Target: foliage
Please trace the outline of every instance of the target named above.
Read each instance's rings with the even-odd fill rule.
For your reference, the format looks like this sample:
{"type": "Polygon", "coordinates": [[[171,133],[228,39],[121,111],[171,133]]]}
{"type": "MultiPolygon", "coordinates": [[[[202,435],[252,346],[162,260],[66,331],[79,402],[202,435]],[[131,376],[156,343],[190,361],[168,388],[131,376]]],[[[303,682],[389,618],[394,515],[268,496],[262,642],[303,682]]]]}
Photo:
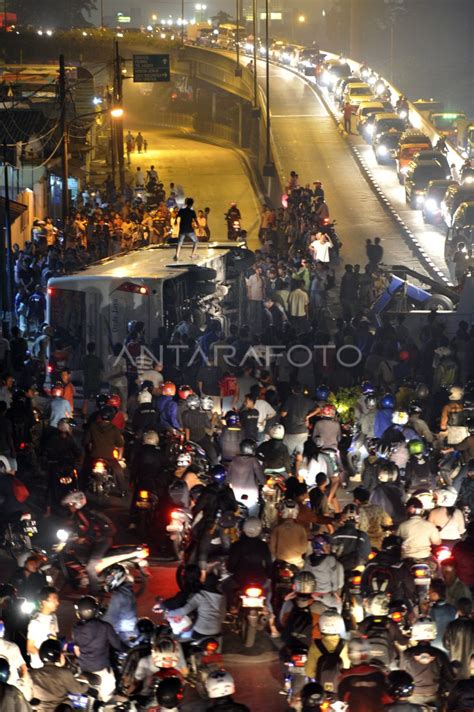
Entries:
{"type": "Polygon", "coordinates": [[[232,22],[233,22],[233,20],[232,15],[222,10],[217,12],[217,14],[211,17],[213,24],[218,26],[222,24],[226,24],[232,22]]]}
{"type": "Polygon", "coordinates": [[[24,27],[29,26],[54,29],[59,28],[77,27],[82,27],[87,24],[84,15],[90,15],[91,11],[96,8],[96,4],[95,0],[67,0],[67,2],[62,2],[55,0],[14,0],[14,2],[10,2],[11,9],[17,13],[18,24],[24,27]]]}
{"type": "Polygon", "coordinates": [[[357,386],[352,387],[338,389],[337,394],[330,393],[329,402],[333,404],[336,408],[339,420],[342,423],[352,422],[353,418],[355,406],[361,395],[361,389],[357,386]]]}

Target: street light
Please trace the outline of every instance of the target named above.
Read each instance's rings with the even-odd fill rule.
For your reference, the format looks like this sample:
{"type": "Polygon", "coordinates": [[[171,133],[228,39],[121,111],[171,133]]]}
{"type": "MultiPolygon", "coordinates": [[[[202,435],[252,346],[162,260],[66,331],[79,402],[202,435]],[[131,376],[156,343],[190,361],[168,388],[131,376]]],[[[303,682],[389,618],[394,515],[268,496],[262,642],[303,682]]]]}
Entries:
{"type": "Polygon", "coordinates": [[[302,24],[303,23],[305,23],[306,19],[307,18],[303,15],[299,15],[298,18],[298,22],[302,24]]]}
{"type": "Polygon", "coordinates": [[[265,52],[266,74],[266,160],[263,169],[263,176],[272,176],[274,173],[274,166],[271,160],[271,138],[270,115],[270,81],[269,30],[269,0],[265,0],[265,52]]]}
{"type": "MultiPolygon", "coordinates": [[[[124,112],[122,107],[115,107],[111,109],[110,113],[113,118],[122,118],[124,113],[124,112]]],[[[97,112],[100,113],[102,112],[97,112]]]]}

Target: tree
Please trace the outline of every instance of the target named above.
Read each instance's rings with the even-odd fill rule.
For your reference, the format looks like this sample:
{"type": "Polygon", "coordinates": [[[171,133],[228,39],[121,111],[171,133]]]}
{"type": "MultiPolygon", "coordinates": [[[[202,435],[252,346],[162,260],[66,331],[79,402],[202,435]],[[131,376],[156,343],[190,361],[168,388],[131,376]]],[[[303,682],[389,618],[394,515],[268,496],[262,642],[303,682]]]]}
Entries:
{"type": "Polygon", "coordinates": [[[233,18],[230,14],[226,12],[221,10],[215,15],[211,17],[213,24],[218,26],[224,24],[231,22],[233,18]]]}
{"type": "Polygon", "coordinates": [[[67,0],[67,2],[62,2],[55,0],[16,0],[10,2],[11,10],[16,12],[18,24],[22,26],[27,26],[49,28],[53,29],[58,28],[66,28],[81,27],[87,24],[83,13],[90,15],[91,11],[95,9],[96,5],[95,0],[67,0]]]}

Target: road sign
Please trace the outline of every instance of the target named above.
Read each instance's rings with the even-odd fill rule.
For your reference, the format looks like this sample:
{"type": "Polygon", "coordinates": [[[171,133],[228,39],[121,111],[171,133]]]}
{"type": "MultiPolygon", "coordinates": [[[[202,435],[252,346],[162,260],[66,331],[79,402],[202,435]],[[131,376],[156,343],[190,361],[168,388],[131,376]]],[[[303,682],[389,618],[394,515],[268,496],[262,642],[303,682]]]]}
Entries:
{"type": "Polygon", "coordinates": [[[170,59],[169,54],[154,54],[150,55],[133,55],[133,82],[166,82],[170,81],[170,59]]]}

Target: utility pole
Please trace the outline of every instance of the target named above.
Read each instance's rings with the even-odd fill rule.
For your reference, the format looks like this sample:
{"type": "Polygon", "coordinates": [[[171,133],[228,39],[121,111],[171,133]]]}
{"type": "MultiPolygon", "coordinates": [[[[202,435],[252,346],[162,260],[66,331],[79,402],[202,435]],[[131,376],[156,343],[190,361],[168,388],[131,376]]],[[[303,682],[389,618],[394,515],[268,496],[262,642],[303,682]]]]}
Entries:
{"type": "MultiPolygon", "coordinates": [[[[120,191],[123,195],[125,187],[125,176],[124,153],[123,148],[124,144],[123,133],[123,117],[115,118],[115,133],[119,172],[120,191]]],[[[115,41],[114,70],[114,108],[118,107],[122,107],[123,101],[123,85],[121,61],[119,53],[119,46],[118,41],[115,41]]]]}
{"type": "Polygon", "coordinates": [[[184,46],[184,19],[185,7],[184,0],[182,0],[181,3],[181,45],[184,46]]]}
{"type": "Polygon", "coordinates": [[[265,176],[269,176],[273,175],[274,167],[271,161],[271,128],[270,124],[271,120],[270,101],[270,74],[269,51],[269,0],[265,0],[265,41],[266,85],[266,158],[263,173],[265,176]]]}
{"type": "Polygon", "coordinates": [[[100,25],[102,31],[104,28],[104,4],[103,6],[104,0],[100,0],[100,15],[101,19],[100,20],[100,25]]]}
{"type": "Polygon", "coordinates": [[[240,5],[239,0],[236,0],[236,63],[235,76],[242,76],[242,70],[240,64],[240,30],[239,26],[240,20],[240,5]]]}
{"type": "Polygon", "coordinates": [[[60,112],[60,126],[62,138],[62,224],[64,230],[69,211],[69,197],[68,178],[69,174],[68,165],[68,146],[69,142],[68,137],[67,114],[67,95],[65,66],[64,55],[59,55],[59,90],[60,112]]]}
{"type": "Polygon", "coordinates": [[[0,265],[2,269],[1,276],[6,275],[6,279],[2,279],[3,286],[1,292],[3,314],[9,310],[10,316],[10,328],[13,324],[14,314],[13,266],[12,249],[11,214],[7,154],[7,145],[4,141],[4,167],[5,213],[5,231],[2,236],[1,245],[1,256],[0,265]]]}
{"type": "Polygon", "coordinates": [[[349,55],[352,59],[356,59],[359,55],[359,10],[356,4],[356,0],[350,0],[350,21],[349,44],[350,46],[349,51],[349,55]]]}
{"type": "Polygon", "coordinates": [[[254,39],[253,50],[253,65],[254,63],[253,72],[253,81],[254,103],[254,111],[258,109],[258,92],[257,69],[257,0],[253,0],[252,10],[253,24],[253,35],[254,39]]]}

